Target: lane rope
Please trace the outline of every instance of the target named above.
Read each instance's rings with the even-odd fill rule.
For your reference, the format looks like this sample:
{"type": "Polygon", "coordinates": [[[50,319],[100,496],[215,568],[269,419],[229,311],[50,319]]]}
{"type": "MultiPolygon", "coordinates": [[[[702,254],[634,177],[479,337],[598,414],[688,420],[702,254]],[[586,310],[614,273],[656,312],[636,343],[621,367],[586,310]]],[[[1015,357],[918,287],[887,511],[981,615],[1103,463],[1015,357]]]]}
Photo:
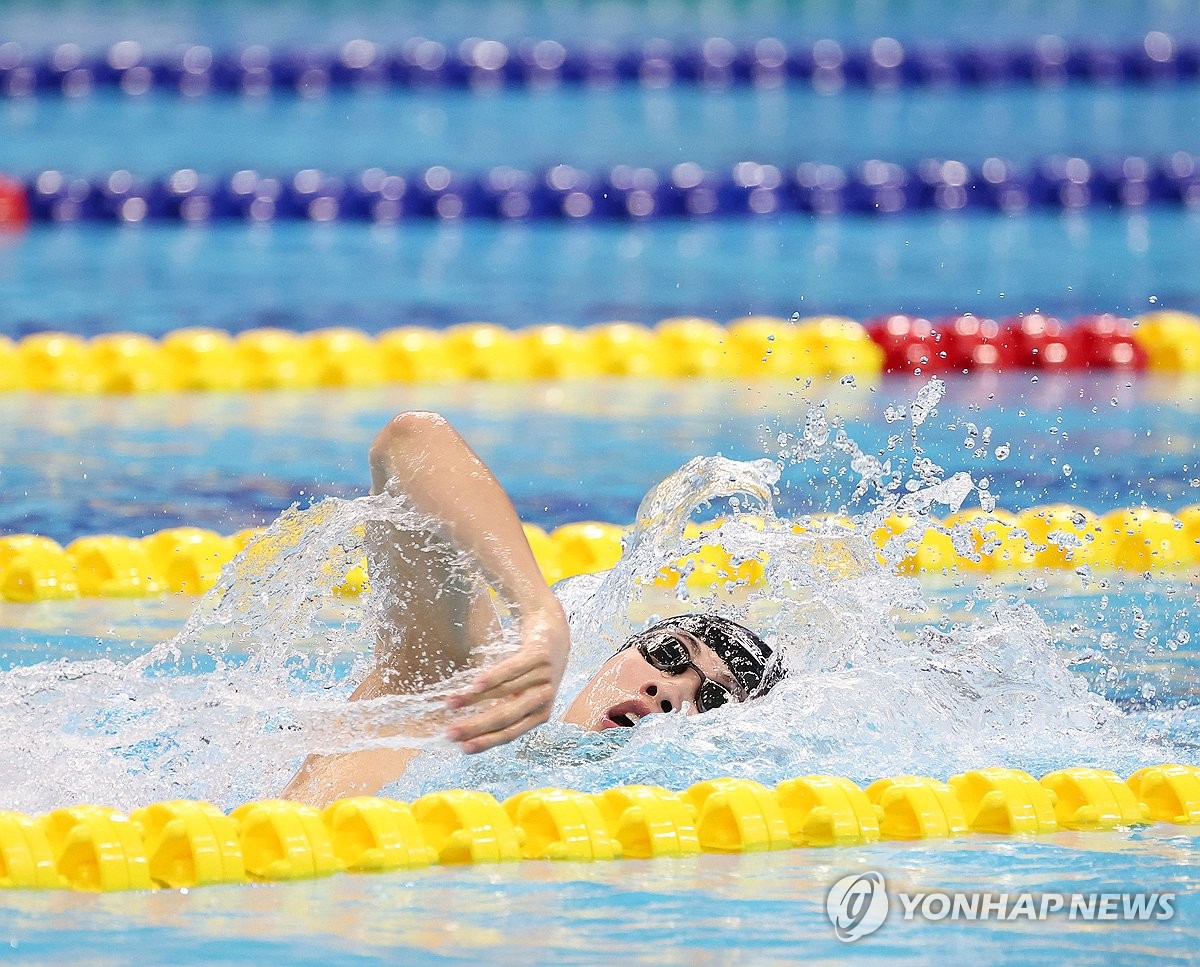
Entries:
{"type": "Polygon", "coordinates": [[[1017,213],[1029,210],[1080,211],[1090,209],[1144,210],[1148,206],[1200,207],[1200,169],[1195,155],[1180,151],[1157,157],[1129,156],[1095,158],[1047,156],[1022,165],[994,156],[977,163],[931,157],[909,165],[876,160],[848,166],[811,162],[782,165],[743,161],[723,170],[708,170],[693,162],[681,162],[667,169],[618,165],[604,171],[589,171],[561,163],[535,172],[502,165],[481,174],[457,171],[441,165],[399,173],[375,167],[354,173],[329,173],[312,168],[290,173],[265,173],[247,168],[225,177],[183,168],[163,177],[140,177],[126,170],[88,176],[48,169],[26,179],[0,173],[0,227],[85,222],[124,224],[161,221],[181,223],[303,221],[390,224],[412,220],[457,221],[474,218],[508,223],[547,219],[566,223],[731,217],[891,215],[923,211],[1017,213]]]}
{"type": "Polygon", "coordinates": [[[527,860],[596,861],[775,851],[808,847],[853,847],[879,842],[960,838],[971,834],[1041,836],[1065,830],[1110,832],[1155,823],[1200,826],[1200,768],[1169,763],[1139,769],[1124,782],[1111,770],[1066,767],[1037,779],[1018,769],[990,768],[956,774],[947,781],[913,775],[878,779],[864,788],[839,776],[813,775],[786,780],[772,788],[743,777],[701,781],[678,793],[655,786],[625,785],[594,794],[556,788],[527,790],[500,802],[487,793],[460,789],[429,793],[410,803],[378,797],[343,798],[323,810],[279,799],[246,803],[227,815],[211,803],[185,800],[156,803],[127,814],[99,805],[72,805],[37,817],[0,810],[0,888],[62,889],[102,892],[136,889],[187,889],[212,884],[309,879],[341,872],[379,872],[444,864],[474,864],[527,860]]]}
{"type": "Polygon", "coordinates": [[[189,44],[164,52],[147,51],[136,41],[121,41],[104,50],[86,50],[76,43],[62,43],[47,50],[29,51],[14,43],[0,44],[0,97],[59,96],[78,98],[105,89],[135,97],[155,92],[188,96],[289,94],[312,98],[339,91],[379,90],[424,91],[447,89],[485,93],[507,88],[540,91],[565,85],[604,89],[631,84],[650,90],[686,85],[718,90],[747,85],[767,89],[798,85],[829,95],[851,87],[885,91],[903,87],[968,88],[1026,85],[1054,88],[1069,83],[1111,86],[1163,86],[1190,83],[1200,78],[1200,44],[1151,30],[1140,41],[1117,43],[1073,42],[1051,34],[1026,44],[951,46],[939,43],[903,43],[887,35],[857,47],[822,38],[813,43],[789,43],[770,37],[738,43],[716,36],[692,43],[656,39],[622,47],[593,44],[566,45],[550,39],[531,39],[510,43],[477,37],[450,44],[419,37],[391,47],[356,38],[334,49],[272,49],[259,45],[224,50],[189,44]]]}
{"type": "Polygon", "coordinates": [[[1104,313],[1066,321],[1039,312],[999,320],[967,314],[933,319],[895,313],[861,323],[841,316],[745,317],[723,325],[711,318],[679,317],[662,320],[652,327],[630,322],[607,322],[583,328],[549,324],[514,330],[489,323],[464,323],[444,329],[401,327],[374,334],[344,326],[301,333],[277,328],[257,328],[234,334],[214,328],[184,328],[156,338],[144,334],[111,332],[86,339],[66,332],[41,331],[14,341],[0,334],[0,391],[130,394],[161,391],[235,391],[491,381],[510,382],[602,378],[839,378],[847,375],[980,373],[1033,370],[1043,372],[1152,370],[1166,374],[1200,372],[1200,316],[1165,309],[1130,319],[1104,313]]]}
{"type": "MultiPolygon", "coordinates": [[[[878,550],[887,549],[901,573],[920,575],[967,573],[1018,573],[1042,570],[1122,571],[1144,573],[1188,573],[1200,565],[1200,504],[1173,513],[1144,507],[1119,508],[1100,515],[1070,504],[1049,504],[1016,512],[964,510],[942,520],[920,522],[904,516],[891,516],[870,535],[878,550]]],[[[64,547],[49,537],[32,534],[0,535],[0,599],[20,603],[88,597],[146,597],[172,593],[199,595],[214,587],[223,568],[238,553],[270,555],[271,545],[251,546],[264,529],[252,527],[227,536],[209,529],[185,526],[165,529],[141,538],[117,535],[81,536],[64,547]]],[[[611,568],[620,560],[626,527],[612,523],[587,521],[563,524],[548,532],[533,523],[523,527],[547,583],[611,568]]],[[[765,556],[736,557],[704,536],[720,524],[720,520],[705,524],[689,523],[684,535],[698,542],[697,549],[666,565],[652,580],[658,586],[675,589],[681,582],[695,591],[765,587],[765,556]]],[[[331,562],[325,575],[335,595],[353,596],[363,592],[368,580],[365,561],[336,573],[331,562]]],[[[794,532],[816,531],[833,542],[848,533],[846,521],[824,515],[793,523],[794,532]]]]}

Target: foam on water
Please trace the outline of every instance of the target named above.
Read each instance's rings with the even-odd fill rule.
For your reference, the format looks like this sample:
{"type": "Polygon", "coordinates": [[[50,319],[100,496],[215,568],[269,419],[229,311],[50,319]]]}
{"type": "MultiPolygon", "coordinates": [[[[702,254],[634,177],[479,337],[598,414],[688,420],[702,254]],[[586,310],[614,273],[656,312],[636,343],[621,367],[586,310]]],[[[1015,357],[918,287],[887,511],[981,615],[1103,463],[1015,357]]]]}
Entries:
{"type": "MultiPolygon", "coordinates": [[[[127,808],[174,797],[207,798],[225,806],[278,793],[305,754],[386,745],[429,749],[388,793],[407,798],[440,787],[484,788],[501,795],[545,784],[595,789],[626,782],[652,782],[678,788],[715,774],[746,775],[767,782],[817,771],[865,779],[910,772],[940,775],[999,763],[1039,772],[1063,765],[1094,764],[1125,771],[1150,762],[1193,760],[1198,730],[1194,710],[1130,714],[1096,693],[1055,648],[1052,633],[1033,606],[993,594],[985,614],[958,625],[930,623],[921,584],[879,561],[870,534],[888,514],[906,513],[922,528],[975,494],[986,507],[991,497],[964,473],[947,477],[920,446],[918,429],[935,411],[943,388],[935,379],[887,419],[908,424],[908,446],[868,455],[819,404],[810,408],[804,426],[780,432],[778,458],[744,462],[698,456],[646,494],[617,567],[556,586],[570,619],[574,645],[557,712],[631,633],[668,615],[711,608],[750,625],[783,654],[792,674],[764,699],[699,715],[654,715],[635,727],[590,735],[555,721],[506,747],[466,758],[442,740],[442,696],[470,672],[422,694],[348,703],[347,696],[369,666],[373,641],[388,610],[403,609],[404,588],[373,589],[356,600],[338,598],[331,590],[365,554],[364,534],[384,522],[415,533],[437,532],[399,496],[334,499],[286,513],[232,563],[180,632],[135,662],[55,660],[0,674],[0,770],[8,777],[5,806],[34,812],[71,801],[100,801],[127,808]],[[781,477],[790,465],[813,461],[831,469],[829,494],[814,495],[813,517],[780,519],[773,508],[781,477]],[[724,546],[734,564],[759,561],[762,582],[728,581],[689,588],[687,558],[709,543],[724,546]],[[697,517],[714,521],[699,537],[687,536],[686,524],[697,517]],[[676,587],[655,579],[670,565],[684,572],[676,587]]],[[[515,646],[510,620],[475,657],[483,665],[515,646]]],[[[453,568],[462,581],[479,581],[469,560],[459,558],[453,568]]],[[[902,552],[896,541],[883,550],[893,562],[902,552]]]]}

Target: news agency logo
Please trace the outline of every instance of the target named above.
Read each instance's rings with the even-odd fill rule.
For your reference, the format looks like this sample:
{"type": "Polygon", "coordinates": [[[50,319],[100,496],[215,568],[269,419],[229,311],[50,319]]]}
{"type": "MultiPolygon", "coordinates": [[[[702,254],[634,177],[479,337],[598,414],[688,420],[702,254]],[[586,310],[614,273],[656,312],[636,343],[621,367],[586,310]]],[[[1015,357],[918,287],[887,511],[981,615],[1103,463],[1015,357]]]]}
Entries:
{"type": "Polygon", "coordinates": [[[837,937],[842,942],[851,943],[876,931],[885,921],[889,912],[889,900],[885,882],[881,872],[867,871],[842,877],[831,888],[826,900],[826,910],[837,937]]]}
{"type": "MultiPolygon", "coordinates": [[[[1168,921],[1174,918],[1176,910],[1176,893],[1065,893],[949,892],[937,891],[909,893],[900,891],[895,894],[901,920],[1004,921],[1058,919],[1092,921],[1168,921]]],[[[844,943],[852,943],[877,931],[889,917],[890,897],[883,875],[875,870],[845,875],[830,888],[826,901],[826,911],[837,938],[844,943]]]]}

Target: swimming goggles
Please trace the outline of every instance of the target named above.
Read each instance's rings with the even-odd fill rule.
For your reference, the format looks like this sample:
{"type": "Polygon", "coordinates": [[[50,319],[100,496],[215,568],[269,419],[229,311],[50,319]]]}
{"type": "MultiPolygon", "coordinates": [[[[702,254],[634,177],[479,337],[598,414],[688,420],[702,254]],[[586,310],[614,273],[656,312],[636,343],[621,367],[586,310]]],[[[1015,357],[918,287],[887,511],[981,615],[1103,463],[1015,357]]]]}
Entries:
{"type": "Polygon", "coordinates": [[[724,705],[731,701],[739,702],[743,699],[719,683],[707,677],[701,669],[692,661],[686,645],[675,637],[667,634],[649,636],[634,643],[641,656],[655,668],[670,675],[680,675],[689,669],[695,671],[702,681],[697,691],[695,703],[697,712],[705,712],[724,705]]]}

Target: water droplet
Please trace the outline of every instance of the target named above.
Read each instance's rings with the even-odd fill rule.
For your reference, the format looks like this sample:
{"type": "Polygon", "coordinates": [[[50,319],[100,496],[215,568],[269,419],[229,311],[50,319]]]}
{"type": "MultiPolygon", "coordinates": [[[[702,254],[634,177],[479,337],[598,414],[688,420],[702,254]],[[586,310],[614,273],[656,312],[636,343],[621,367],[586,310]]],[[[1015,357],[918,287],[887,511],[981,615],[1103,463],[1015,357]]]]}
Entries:
{"type": "Polygon", "coordinates": [[[995,448],[994,453],[995,458],[999,461],[1007,459],[1010,454],[1010,447],[1006,444],[1001,444],[995,448]]]}
{"type": "Polygon", "coordinates": [[[855,386],[856,384],[854,375],[847,375],[842,377],[840,381],[841,385],[855,386]]]}
{"type": "Polygon", "coordinates": [[[933,378],[919,389],[910,407],[910,411],[913,427],[915,428],[921,425],[929,414],[941,399],[945,391],[945,383],[937,378],[933,378]]]}
{"type": "Polygon", "coordinates": [[[798,323],[801,318],[800,312],[796,311],[792,313],[790,321],[793,323],[798,323]]]}
{"type": "Polygon", "coordinates": [[[1065,477],[1070,477],[1072,474],[1072,467],[1068,464],[1063,464],[1062,468],[1062,472],[1065,477]]]}
{"type": "Polygon", "coordinates": [[[1038,376],[1034,375],[1030,377],[1030,382],[1033,383],[1037,383],[1038,381],[1038,376]]]}
{"type": "Polygon", "coordinates": [[[1147,301],[1151,304],[1156,304],[1158,301],[1158,297],[1155,295],[1151,295],[1147,301]]]}

